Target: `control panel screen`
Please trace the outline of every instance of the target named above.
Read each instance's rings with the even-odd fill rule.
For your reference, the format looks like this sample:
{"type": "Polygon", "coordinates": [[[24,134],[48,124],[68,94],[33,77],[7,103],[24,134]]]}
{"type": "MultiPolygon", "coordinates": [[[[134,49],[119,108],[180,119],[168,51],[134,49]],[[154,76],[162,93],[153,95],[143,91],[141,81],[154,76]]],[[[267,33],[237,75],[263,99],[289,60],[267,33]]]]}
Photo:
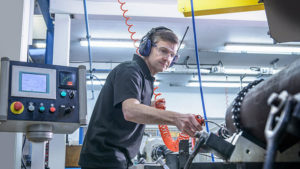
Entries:
{"type": "Polygon", "coordinates": [[[61,88],[65,88],[69,89],[69,88],[71,89],[76,88],[76,76],[75,72],[68,72],[63,71],[59,72],[59,85],[61,88]]]}
{"type": "Polygon", "coordinates": [[[19,90],[24,92],[28,92],[45,93],[49,93],[49,75],[47,74],[29,73],[25,72],[20,72],[20,75],[19,90]]]}

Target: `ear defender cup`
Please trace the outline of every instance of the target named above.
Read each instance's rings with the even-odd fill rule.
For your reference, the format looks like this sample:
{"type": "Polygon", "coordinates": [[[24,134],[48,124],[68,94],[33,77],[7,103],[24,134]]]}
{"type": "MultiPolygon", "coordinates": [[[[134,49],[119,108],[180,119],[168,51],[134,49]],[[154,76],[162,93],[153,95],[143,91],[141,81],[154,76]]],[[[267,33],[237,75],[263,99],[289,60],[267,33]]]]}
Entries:
{"type": "Polygon", "coordinates": [[[151,40],[147,38],[148,39],[142,40],[142,41],[139,46],[139,53],[143,56],[148,57],[150,55],[152,44],[151,40]]]}
{"type": "Polygon", "coordinates": [[[152,28],[142,39],[139,46],[139,53],[143,56],[147,57],[149,56],[151,52],[152,44],[151,37],[153,34],[154,33],[160,30],[166,30],[173,31],[165,27],[161,26],[160,27],[152,28]]]}

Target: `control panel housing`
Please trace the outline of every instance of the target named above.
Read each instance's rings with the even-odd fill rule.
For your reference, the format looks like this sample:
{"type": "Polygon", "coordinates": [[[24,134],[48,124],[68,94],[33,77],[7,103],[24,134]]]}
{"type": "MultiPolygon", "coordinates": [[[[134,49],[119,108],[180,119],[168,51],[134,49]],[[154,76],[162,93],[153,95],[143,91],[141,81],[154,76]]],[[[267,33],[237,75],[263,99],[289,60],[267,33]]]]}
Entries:
{"type": "Polygon", "coordinates": [[[0,101],[0,131],[26,132],[28,126],[34,124],[51,124],[53,129],[53,133],[71,133],[77,129],[81,125],[86,124],[86,89],[85,74],[86,70],[84,66],[74,67],[60,66],[56,65],[38,64],[14,61],[11,61],[7,58],[1,58],[1,73],[0,92],[1,96],[0,101]]]}

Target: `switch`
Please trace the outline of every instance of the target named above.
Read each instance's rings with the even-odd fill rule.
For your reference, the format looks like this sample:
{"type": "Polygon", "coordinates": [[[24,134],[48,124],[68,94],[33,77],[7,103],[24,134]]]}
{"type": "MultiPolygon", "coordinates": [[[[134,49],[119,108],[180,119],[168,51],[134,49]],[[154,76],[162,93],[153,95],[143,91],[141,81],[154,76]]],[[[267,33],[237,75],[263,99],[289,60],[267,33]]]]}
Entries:
{"type": "Polygon", "coordinates": [[[49,111],[52,113],[54,113],[56,110],[56,108],[54,107],[50,107],[49,111]]]}
{"type": "Polygon", "coordinates": [[[52,113],[54,113],[56,111],[56,107],[55,109],[54,104],[50,104],[50,109],[48,110],[52,113]]]}
{"type": "Polygon", "coordinates": [[[62,96],[60,97],[65,97],[67,95],[66,91],[61,91],[60,95],[62,96]]]}
{"type": "Polygon", "coordinates": [[[23,108],[23,104],[21,102],[17,101],[14,103],[14,109],[15,111],[19,111],[23,108]]]}
{"type": "Polygon", "coordinates": [[[75,95],[75,92],[74,91],[70,91],[69,96],[70,99],[73,99],[75,95]]]}
{"type": "Polygon", "coordinates": [[[65,114],[69,114],[70,113],[74,110],[75,106],[69,106],[65,108],[65,114]]]}
{"type": "Polygon", "coordinates": [[[39,109],[39,110],[41,113],[45,111],[45,107],[43,106],[42,105],[39,109]]]}
{"type": "Polygon", "coordinates": [[[22,103],[18,101],[15,102],[14,102],[10,105],[10,109],[13,114],[20,114],[24,111],[24,107],[22,103]]]}
{"type": "Polygon", "coordinates": [[[39,110],[42,114],[45,110],[45,108],[43,104],[44,103],[41,103],[39,109],[39,110]]]}
{"type": "Polygon", "coordinates": [[[33,112],[35,109],[35,105],[34,107],[33,102],[29,102],[29,105],[27,109],[29,110],[27,111],[33,112]]]}
{"type": "Polygon", "coordinates": [[[72,112],[72,111],[71,107],[67,107],[66,109],[65,107],[65,114],[68,114],[72,112]]]}

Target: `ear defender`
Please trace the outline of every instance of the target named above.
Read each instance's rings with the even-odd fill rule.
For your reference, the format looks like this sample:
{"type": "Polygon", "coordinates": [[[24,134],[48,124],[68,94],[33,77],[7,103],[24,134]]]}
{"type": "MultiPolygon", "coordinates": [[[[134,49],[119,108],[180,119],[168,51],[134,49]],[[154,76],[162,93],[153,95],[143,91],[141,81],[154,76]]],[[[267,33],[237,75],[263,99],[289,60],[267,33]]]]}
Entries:
{"type": "Polygon", "coordinates": [[[149,56],[151,52],[152,44],[151,38],[154,33],[160,30],[166,30],[173,31],[165,27],[161,26],[160,27],[152,28],[142,39],[139,46],[139,52],[142,56],[147,57],[149,56]]]}
{"type": "Polygon", "coordinates": [[[143,56],[148,57],[150,54],[152,46],[151,40],[148,38],[144,39],[146,40],[143,39],[139,46],[139,53],[143,56]]]}

